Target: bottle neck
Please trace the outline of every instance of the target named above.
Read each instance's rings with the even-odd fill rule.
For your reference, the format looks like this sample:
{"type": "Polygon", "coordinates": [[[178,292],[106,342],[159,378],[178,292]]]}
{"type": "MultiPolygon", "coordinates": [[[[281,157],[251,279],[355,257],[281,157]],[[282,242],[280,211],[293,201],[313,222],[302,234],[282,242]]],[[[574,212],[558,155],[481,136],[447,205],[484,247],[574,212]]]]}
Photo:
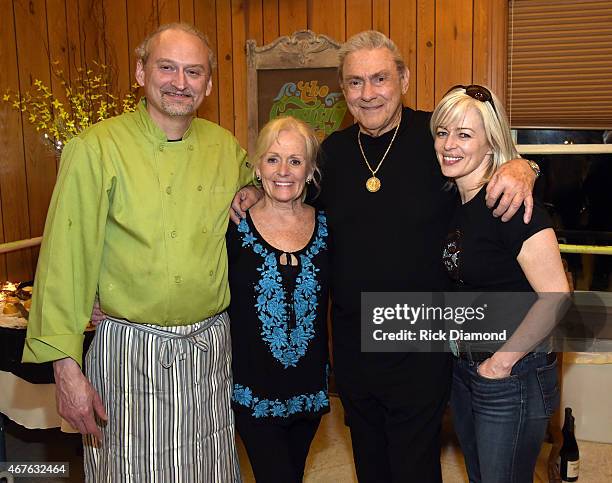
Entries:
{"type": "Polygon", "coordinates": [[[565,418],[563,427],[562,431],[565,433],[573,433],[574,431],[575,424],[575,420],[571,412],[568,407],[565,412],[565,418]]]}

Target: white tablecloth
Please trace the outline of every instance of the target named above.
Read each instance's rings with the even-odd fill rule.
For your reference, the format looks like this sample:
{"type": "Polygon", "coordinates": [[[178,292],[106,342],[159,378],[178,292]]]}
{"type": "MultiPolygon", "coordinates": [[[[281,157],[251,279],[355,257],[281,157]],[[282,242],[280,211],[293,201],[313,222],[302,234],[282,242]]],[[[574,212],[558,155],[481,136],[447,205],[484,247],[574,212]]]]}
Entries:
{"type": "Polygon", "coordinates": [[[61,418],[57,412],[55,396],[55,384],[32,384],[8,372],[0,371],[0,411],[13,421],[29,429],[45,429],[58,427],[65,432],[75,432],[69,424],[61,418]]]}

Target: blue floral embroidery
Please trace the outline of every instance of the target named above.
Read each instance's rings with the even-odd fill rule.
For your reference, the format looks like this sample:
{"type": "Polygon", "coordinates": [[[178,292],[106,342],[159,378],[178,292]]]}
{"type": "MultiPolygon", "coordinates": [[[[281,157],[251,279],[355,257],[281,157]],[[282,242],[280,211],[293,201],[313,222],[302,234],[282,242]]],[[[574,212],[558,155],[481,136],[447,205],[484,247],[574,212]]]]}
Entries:
{"type": "Polygon", "coordinates": [[[288,417],[294,414],[304,411],[309,411],[316,412],[329,405],[329,399],[326,391],[321,390],[316,393],[294,396],[287,400],[283,401],[277,400],[261,399],[254,397],[250,388],[235,383],[232,398],[235,402],[252,410],[252,416],[257,418],[268,417],[288,417]]]}
{"type": "Polygon", "coordinates": [[[253,399],[252,392],[250,388],[241,386],[239,385],[235,385],[234,392],[232,398],[241,404],[246,406],[250,406],[253,399]]]}
{"type": "MultiPolygon", "coordinates": [[[[287,295],[283,287],[275,253],[270,253],[257,239],[251,231],[245,218],[239,223],[238,230],[242,235],[242,247],[250,247],[264,259],[263,264],[257,269],[261,276],[255,287],[257,312],[262,325],[261,337],[268,345],[273,356],[286,368],[291,366],[295,367],[300,358],[306,353],[309,341],[314,337],[314,323],[318,305],[317,296],[320,291],[320,285],[317,279],[318,270],[312,263],[312,258],[326,248],[326,239],[328,234],[325,215],[321,211],[318,215],[318,229],[315,239],[305,253],[300,254],[301,269],[296,279],[296,285],[293,295],[293,308],[297,325],[290,331],[288,326],[289,314],[287,307],[287,295]]],[[[263,411],[263,407],[255,412],[263,411]]]]}

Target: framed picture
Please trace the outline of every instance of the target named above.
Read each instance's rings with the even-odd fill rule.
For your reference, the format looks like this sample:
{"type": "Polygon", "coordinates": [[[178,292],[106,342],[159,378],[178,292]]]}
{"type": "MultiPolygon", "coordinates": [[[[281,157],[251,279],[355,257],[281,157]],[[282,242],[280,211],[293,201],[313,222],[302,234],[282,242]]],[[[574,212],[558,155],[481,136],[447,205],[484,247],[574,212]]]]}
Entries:
{"type": "Polygon", "coordinates": [[[295,32],[291,37],[284,36],[265,46],[257,47],[254,40],[247,41],[247,79],[249,88],[248,99],[248,149],[252,152],[259,131],[268,121],[277,117],[289,115],[303,120],[311,125],[321,140],[334,131],[352,124],[353,119],[349,112],[338,82],[337,69],[339,44],[326,36],[316,34],[308,30],[295,32]]]}

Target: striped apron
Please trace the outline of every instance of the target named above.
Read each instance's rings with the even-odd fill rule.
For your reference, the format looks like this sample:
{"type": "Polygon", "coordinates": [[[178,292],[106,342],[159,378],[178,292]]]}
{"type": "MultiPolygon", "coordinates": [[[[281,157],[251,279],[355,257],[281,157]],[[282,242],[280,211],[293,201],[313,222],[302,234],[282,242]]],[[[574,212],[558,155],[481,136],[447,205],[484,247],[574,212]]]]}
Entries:
{"type": "Polygon", "coordinates": [[[231,368],[231,343],[228,316],[225,312],[189,326],[163,327],[145,324],[133,324],[121,319],[106,318],[97,328],[95,337],[86,356],[86,374],[104,403],[109,419],[102,429],[103,439],[101,447],[90,434],[84,437],[84,458],[86,482],[184,483],[211,483],[240,482],[240,474],[235,444],[233,412],[230,405],[232,387],[231,368]]]}

